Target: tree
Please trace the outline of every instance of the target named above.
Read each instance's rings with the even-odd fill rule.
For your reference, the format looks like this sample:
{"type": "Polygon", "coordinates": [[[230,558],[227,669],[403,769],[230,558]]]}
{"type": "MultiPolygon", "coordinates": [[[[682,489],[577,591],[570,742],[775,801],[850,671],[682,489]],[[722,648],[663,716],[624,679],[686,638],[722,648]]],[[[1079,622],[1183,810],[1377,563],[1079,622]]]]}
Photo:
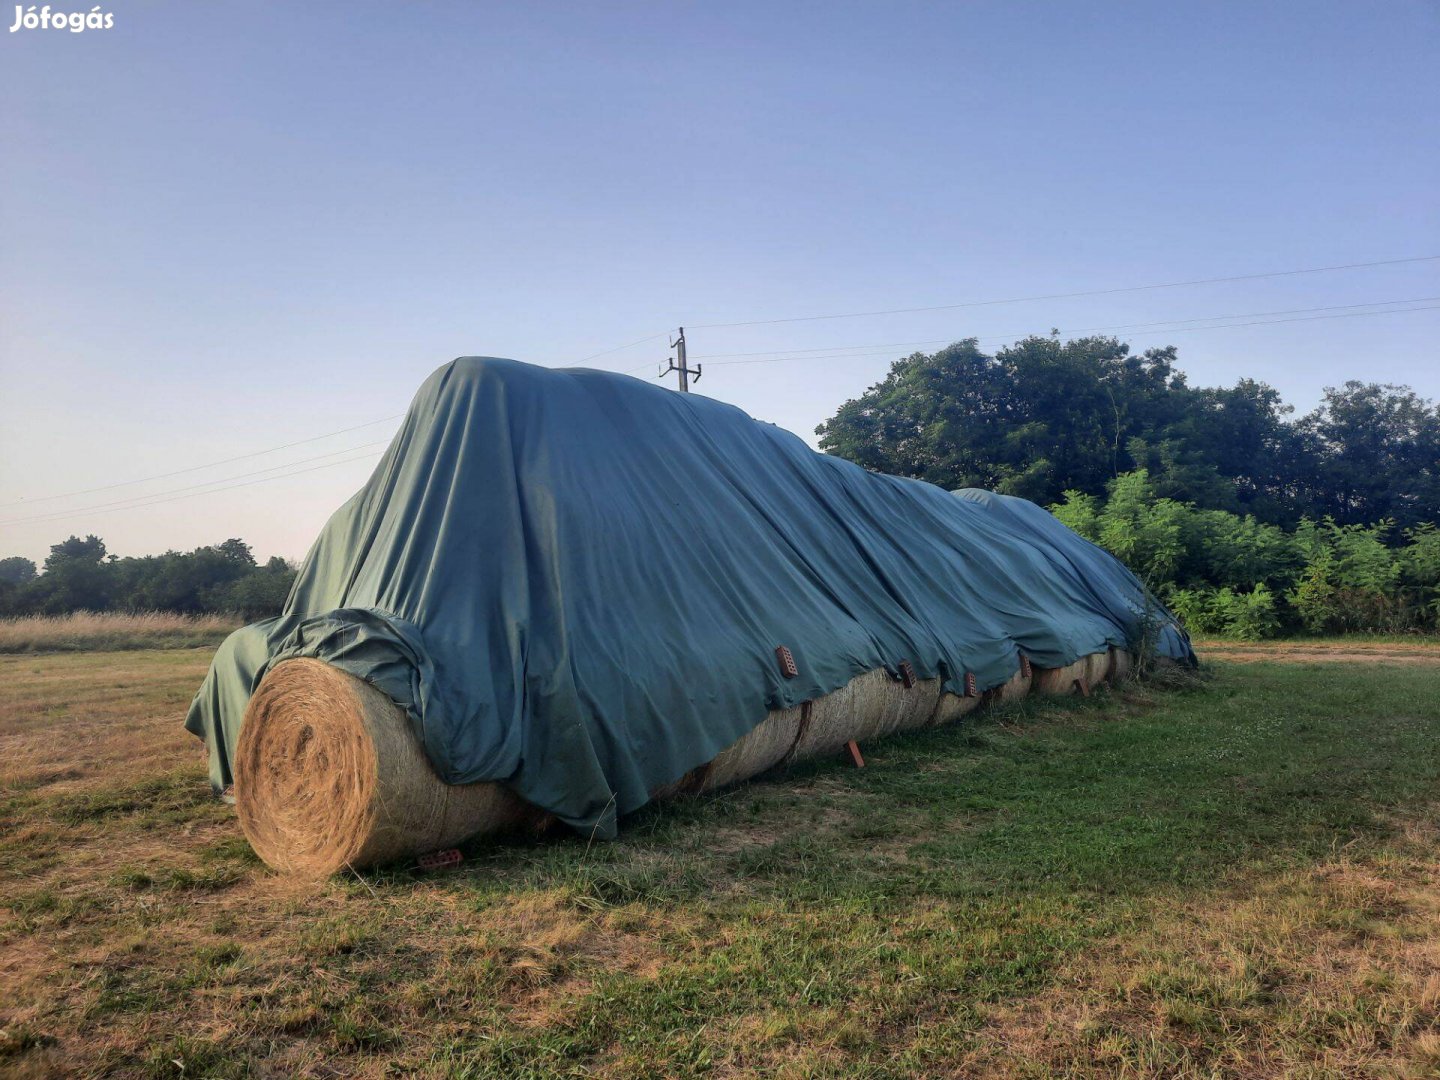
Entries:
{"type": "Polygon", "coordinates": [[[1121,475],[1111,484],[1109,498],[1098,518],[1099,543],[1129,565],[1138,576],[1152,587],[1174,580],[1186,555],[1187,519],[1191,511],[1189,507],[1172,499],[1158,498],[1144,469],[1121,475]]]}
{"type": "Polygon", "coordinates": [[[296,575],[296,569],[281,557],[272,557],[265,565],[221,588],[208,593],[206,598],[211,609],[233,612],[248,620],[253,620],[278,615],[283,609],[296,575]]]}
{"type": "Polygon", "coordinates": [[[106,550],[103,540],[92,534],[83,539],[73,536],[53,546],[44,564],[45,573],[25,589],[35,597],[32,602],[37,611],[46,614],[59,614],[79,610],[105,611],[110,605],[104,562],[106,550]]]}
{"type": "Polygon", "coordinates": [[[1212,476],[1227,486],[1224,495],[1196,493],[1192,498],[1199,504],[1255,514],[1263,520],[1294,523],[1302,513],[1317,513],[1313,500],[1313,480],[1306,468],[1316,449],[1287,419],[1294,408],[1283,403],[1277,390],[1253,379],[1241,379],[1231,388],[1196,388],[1185,417],[1171,431],[1171,438],[1185,446],[1199,460],[1209,463],[1212,476]]]}
{"type": "Polygon", "coordinates": [[[1252,638],[1272,636],[1285,627],[1319,633],[1364,631],[1393,632],[1435,629],[1440,618],[1440,530],[1428,523],[1406,531],[1397,540],[1389,521],[1366,526],[1302,519],[1292,532],[1254,518],[1161,498],[1146,473],[1139,470],[1114,479],[1106,499],[1073,491],[1050,509],[1060,521],[1117,556],[1150,585],[1191,631],[1252,638]]]}
{"type": "Polygon", "coordinates": [[[999,479],[987,460],[970,449],[997,441],[998,431],[986,438],[981,432],[1003,422],[1011,406],[997,382],[994,361],[980,353],[973,338],[953,345],[933,356],[917,353],[892,365],[889,375],[860,398],[845,403],[834,418],[818,427],[821,448],[876,471],[915,477],[950,486],[995,486],[999,479]]]}
{"type": "Polygon", "coordinates": [[[17,558],[0,560],[0,568],[20,581],[0,577],[0,615],[63,614],[79,610],[171,611],[179,613],[228,612],[254,618],[277,614],[283,606],[297,571],[282,558],[272,558],[263,566],[257,566],[251,547],[238,537],[187,552],[169,551],[158,555],[131,557],[108,555],[104,541],[93,535],[82,539],[73,536],[52,547],[42,575],[36,576],[33,562],[17,558]]]}
{"type": "Polygon", "coordinates": [[[17,556],[0,559],[0,581],[12,585],[22,585],[34,579],[37,574],[36,564],[31,559],[17,556]]]}
{"type": "Polygon", "coordinates": [[[845,404],[818,429],[821,448],[874,470],[910,476],[952,488],[976,485],[1050,505],[1071,491],[1097,497],[1122,473],[1143,468],[1155,497],[1253,516],[1261,522],[1293,527],[1304,517],[1361,525],[1392,518],[1400,532],[1440,516],[1440,412],[1407,388],[1353,382],[1327,390],[1322,406],[1298,422],[1273,387],[1247,378],[1228,388],[1192,388],[1178,369],[1173,346],[1135,354],[1115,338],[1087,338],[1064,342],[1054,336],[1026,338],[989,356],[970,338],[931,355],[917,353],[895,362],[885,380],[845,404]]]}
{"type": "Polygon", "coordinates": [[[949,487],[979,486],[1044,502],[1054,501],[1070,488],[1098,495],[1108,481],[1133,466],[1128,447],[1135,437],[1160,443],[1164,432],[1184,414],[1190,392],[1173,366],[1174,348],[1149,350],[1137,357],[1113,337],[1072,340],[1034,336],[987,357],[970,338],[930,356],[918,353],[894,364],[887,379],[841,407],[835,417],[818,427],[821,448],[875,470],[916,477],[949,487]]]}
{"type": "Polygon", "coordinates": [[[1440,501],[1440,413],[1407,387],[1349,381],[1341,388],[1327,387],[1321,405],[1297,424],[1300,431],[1318,444],[1322,451],[1316,482],[1325,502],[1324,511],[1341,524],[1369,524],[1389,518],[1405,529],[1435,518],[1440,501]]]}
{"type": "Polygon", "coordinates": [[[223,558],[238,565],[250,568],[257,566],[250,545],[237,538],[231,538],[216,546],[214,550],[223,558]]]}
{"type": "Polygon", "coordinates": [[[59,566],[71,564],[99,564],[105,557],[107,550],[103,540],[94,535],[89,535],[83,540],[73,535],[64,541],[51,547],[51,552],[44,564],[47,573],[59,566]]]}

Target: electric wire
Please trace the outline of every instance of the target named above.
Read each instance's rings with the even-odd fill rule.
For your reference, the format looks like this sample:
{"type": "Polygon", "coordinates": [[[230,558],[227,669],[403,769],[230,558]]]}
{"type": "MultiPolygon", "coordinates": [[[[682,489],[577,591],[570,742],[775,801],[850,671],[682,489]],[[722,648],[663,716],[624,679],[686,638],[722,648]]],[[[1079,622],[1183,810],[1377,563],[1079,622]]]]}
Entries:
{"type": "MultiPolygon", "coordinates": [[[[1440,311],[1440,304],[1432,304],[1427,307],[1400,308],[1390,311],[1354,311],[1331,315],[1309,315],[1297,318],[1268,318],[1247,323],[1223,323],[1209,327],[1173,327],[1168,330],[1154,330],[1129,337],[1165,337],[1171,334],[1186,334],[1201,330],[1232,330],[1239,327],[1267,327],[1284,323],[1313,323],[1331,318],[1363,318],[1375,315],[1403,315],[1413,311],[1440,311]]],[[[792,360],[855,360],[875,356],[894,356],[887,350],[878,350],[873,353],[830,353],[817,356],[773,356],[750,360],[711,360],[706,362],[717,368],[731,364],[774,364],[792,360]]],[[[1018,334],[987,334],[975,338],[976,341],[1012,341],[1018,334]]],[[[966,338],[936,338],[936,343],[943,341],[949,343],[966,338]]],[[[1105,330],[1113,327],[1093,327],[1092,330],[1105,330]]],[[[1070,333],[1090,333],[1077,330],[1070,333]]]]}
{"type": "MultiPolygon", "coordinates": [[[[294,471],[206,490],[177,494],[147,502],[90,511],[81,510],[60,512],[48,518],[27,519],[23,522],[61,520],[75,517],[114,513],[147,508],[162,504],[284,479],[337,466],[376,459],[383,455],[384,451],[375,452],[294,471]]],[[[0,524],[16,524],[11,521],[0,524]]]]}
{"type": "Polygon", "coordinates": [[[22,504],[30,505],[125,487],[162,479],[166,479],[253,458],[318,441],[370,427],[402,417],[401,413],[320,435],[200,465],[192,466],[155,475],[62,493],[32,498],[25,498],[1,504],[0,507],[10,507],[22,504]]]}
{"type": "Polygon", "coordinates": [[[169,495],[205,488],[275,472],[361,450],[388,444],[391,439],[383,439],[341,449],[310,457],[265,468],[171,489],[132,496],[107,502],[63,510],[50,511],[30,517],[18,518],[0,521],[0,526],[22,524],[50,520],[130,504],[137,504],[169,495]]]}
{"type": "Polygon", "coordinates": [[[949,304],[729,322],[686,323],[692,329],[716,329],[867,317],[898,314],[909,314],[1050,300],[1078,298],[1170,289],[1203,285],[1257,280],[1433,261],[1440,260],[1440,254],[1381,260],[1270,272],[1196,279],[1164,283],[965,302],[949,304]]]}
{"type": "Polygon", "coordinates": [[[668,332],[662,331],[623,345],[618,346],[595,353],[574,362],[576,366],[598,358],[622,351],[666,336],[668,332]]]}
{"type": "MultiPolygon", "coordinates": [[[[1421,303],[1440,302],[1440,296],[1423,297],[1295,309],[1284,309],[1260,312],[1221,314],[1210,316],[1159,320],[1148,322],[1068,329],[1058,328],[1067,335],[1115,330],[1284,315],[1302,314],[1421,303]]],[[[912,341],[847,345],[831,345],[808,348],[759,350],[744,352],[691,354],[690,359],[717,361],[736,357],[773,356],[779,354],[836,353],[860,350],[885,350],[897,348],[949,343],[961,339],[950,337],[912,341]]],[[[988,338],[1012,336],[1020,337],[1031,331],[984,335],[988,338]]]]}
{"type": "MultiPolygon", "coordinates": [[[[692,329],[717,329],[843,319],[898,314],[907,314],[1013,304],[1045,300],[1068,299],[1180,288],[1202,285],[1257,280],[1433,261],[1440,260],[1440,254],[1358,262],[1271,272],[1235,275],[1105,289],[1077,291],[939,305],[731,322],[689,324],[692,329]]],[[[55,494],[0,503],[0,507],[28,506],[185,475],[323,440],[400,418],[404,414],[400,413],[339,430],[215,461],[140,478],[55,494]]],[[[693,357],[699,361],[710,356],[727,359],[711,359],[710,363],[717,366],[747,363],[770,363],[798,359],[834,359],[837,354],[864,355],[859,350],[867,348],[882,349],[940,343],[948,339],[931,339],[927,341],[870,346],[830,346],[828,356],[816,350],[778,350],[796,354],[751,360],[727,358],[761,354],[710,354],[693,357]]],[[[1427,308],[1407,308],[1384,312],[1359,312],[1348,315],[1328,315],[1291,319],[1268,319],[1263,322],[1228,323],[1211,327],[1174,327],[1164,333],[1175,333],[1204,329],[1219,329],[1287,322],[1311,321],[1315,319],[1353,317],[1399,313],[1408,310],[1431,310],[1427,308]]],[[[588,355],[574,363],[578,365],[665,337],[664,331],[588,355]]],[[[1080,333],[1102,330],[1240,318],[1249,316],[1213,316],[1199,319],[1171,320],[1148,324],[1125,324],[1074,331],[1080,333]]],[[[1413,303],[1418,301],[1382,301],[1367,305],[1337,305],[1330,308],[1290,309],[1294,311],[1321,311],[1381,304],[1413,303]]],[[[636,373],[652,366],[648,363],[626,370],[626,374],[636,373]]],[[[37,521],[54,519],[43,515],[21,521],[37,521]]],[[[985,341],[1013,335],[987,335],[985,341]]],[[[154,496],[136,496],[137,501],[154,496]]],[[[194,488],[222,482],[213,481],[194,488]]],[[[20,522],[0,522],[1,526],[20,522]]],[[[82,508],[75,513],[90,512],[82,508]]],[[[162,491],[155,496],[170,494],[162,491]]],[[[112,504],[99,504],[108,508],[112,504]]],[[[69,511],[63,516],[73,516],[69,511]]]]}
{"type": "MultiPolygon", "coordinates": [[[[380,457],[384,450],[301,469],[293,469],[295,465],[369,448],[389,440],[379,440],[374,442],[236,476],[156,493],[119,500],[108,503],[22,519],[0,521],[5,526],[46,522],[76,517],[143,509],[171,502],[288,478],[342,465],[380,457]],[[262,476],[258,479],[243,479],[278,470],[287,470],[272,476],[262,476]],[[228,482],[239,479],[240,483],[228,482]]],[[[1382,301],[1352,305],[1337,305],[1308,309],[1288,309],[1297,312],[1332,312],[1328,314],[1309,314],[1291,318],[1264,318],[1242,322],[1231,322],[1210,326],[1174,326],[1169,323],[1205,322],[1220,319],[1248,318],[1243,315],[1227,315],[1089,328],[1073,331],[1077,333],[1131,327],[1168,326],[1163,330],[1156,330],[1143,336],[1164,336],[1174,333],[1227,329],[1251,326],[1401,314],[1406,312],[1440,310],[1440,303],[1432,303],[1427,306],[1402,308],[1380,311],[1335,310],[1377,306],[1381,304],[1413,304],[1436,300],[1440,297],[1427,297],[1408,300],[1382,301]]],[[[713,366],[785,362],[794,360],[845,359],[865,355],[853,353],[845,354],[771,356],[767,358],[711,360],[713,366]]],[[[1014,333],[981,336],[975,340],[1002,340],[1014,338],[1014,333]]],[[[932,342],[917,342],[874,347],[884,349],[932,342]]],[[[1254,315],[1288,314],[1287,310],[1267,313],[1250,313],[1254,315]]],[[[91,490],[102,490],[127,485],[118,484],[91,490]]],[[[227,460],[242,460],[264,451],[227,460]]],[[[380,421],[345,430],[356,430],[380,421]]],[[[178,471],[169,475],[177,475],[194,469],[178,471]]],[[[948,339],[931,339],[938,342],[948,339]]]]}

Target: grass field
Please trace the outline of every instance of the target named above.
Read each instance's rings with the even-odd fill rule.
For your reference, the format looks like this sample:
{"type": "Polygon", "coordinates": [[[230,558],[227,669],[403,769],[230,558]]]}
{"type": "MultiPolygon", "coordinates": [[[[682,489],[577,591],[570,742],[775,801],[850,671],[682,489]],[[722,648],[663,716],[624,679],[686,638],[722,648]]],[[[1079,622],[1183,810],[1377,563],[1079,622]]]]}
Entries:
{"type": "Polygon", "coordinates": [[[640,812],[612,845],[568,837],[472,845],[461,870],[429,878],[398,870],[301,887],[271,875],[250,856],[228,808],[209,799],[198,747],[179,723],[209,658],[203,650],[0,657],[0,1072],[7,1075],[617,1077],[712,1076],[1436,1076],[1440,1060],[1440,663],[1372,651],[1366,664],[1290,658],[1219,664],[1202,686],[1169,692],[1141,688],[988,715],[969,725],[868,745],[864,771],[827,761],[711,797],[640,812]]]}
{"type": "Polygon", "coordinates": [[[61,616],[34,616],[0,620],[0,654],[126,650],[156,648],[195,648],[216,646],[241,623],[238,618],[226,615],[183,615],[164,612],[114,613],[79,612],[61,616]]]}

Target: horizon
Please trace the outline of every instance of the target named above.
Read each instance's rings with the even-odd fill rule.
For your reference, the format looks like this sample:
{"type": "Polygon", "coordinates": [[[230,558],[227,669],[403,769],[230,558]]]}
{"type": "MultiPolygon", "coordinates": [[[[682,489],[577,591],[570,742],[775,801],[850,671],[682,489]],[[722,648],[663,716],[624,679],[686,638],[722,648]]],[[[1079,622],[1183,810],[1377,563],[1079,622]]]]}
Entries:
{"type": "Polygon", "coordinates": [[[1347,379],[1409,385],[1429,400],[1440,396],[1435,350],[1440,263],[1413,261],[1301,274],[1292,271],[1425,257],[1440,249],[1440,92],[1431,72],[1440,11],[1428,5],[1217,6],[1198,11],[1003,6],[770,8],[558,7],[532,10],[294,8],[228,3],[118,6],[109,30],[4,35],[0,259],[0,518],[92,511],[0,527],[0,554],[42,559],[65,536],[96,534],[118,555],[144,555],[244,538],[258,557],[301,558],[325,521],[370,475],[369,458],[330,467],[314,459],[378,448],[428,372],[460,354],[639,373],[664,365],[668,333],[685,324],[691,359],[708,365],[695,389],[815,441],[814,428],[913,350],[860,347],[978,337],[988,354],[1004,339],[1109,326],[1136,351],[1171,343],[1192,386],[1267,381],[1301,416],[1347,379]],[[103,505],[272,467],[305,469],[284,479],[134,510],[103,505]],[[1146,290],[1170,282],[1271,274],[1278,276],[1146,290]]]}

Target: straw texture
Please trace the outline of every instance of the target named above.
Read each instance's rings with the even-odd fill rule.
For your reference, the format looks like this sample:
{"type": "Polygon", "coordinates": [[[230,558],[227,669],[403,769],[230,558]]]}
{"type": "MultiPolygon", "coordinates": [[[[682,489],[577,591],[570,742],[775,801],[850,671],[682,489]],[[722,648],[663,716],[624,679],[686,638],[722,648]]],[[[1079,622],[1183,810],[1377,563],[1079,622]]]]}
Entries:
{"type": "MultiPolygon", "coordinates": [[[[362,680],[313,658],[280,662],[267,673],[249,703],[237,749],[236,776],[237,809],[243,831],[260,857],[275,869],[301,876],[322,877],[348,867],[363,868],[450,846],[468,838],[536,822],[544,815],[498,783],[447,785],[434,773],[404,713],[389,697],[362,680]]],[[[909,687],[882,669],[862,674],[838,690],[795,708],[770,712],[760,724],[713,759],[651,794],[659,799],[723,788],[782,764],[838,752],[849,740],[864,741],[955,721],[980,706],[1014,701],[1029,693],[1073,693],[1077,681],[1095,684],[1130,665],[1129,653],[1115,650],[1089,655],[1064,668],[1023,671],[983,695],[964,697],[944,692],[941,678],[917,680],[909,687]]]]}
{"type": "Polygon", "coordinates": [[[498,784],[447,785],[435,774],[402,711],[391,699],[365,682],[315,659],[296,659],[279,663],[265,675],[249,704],[237,748],[236,802],[241,828],[259,856],[275,869],[302,876],[324,877],[346,867],[368,866],[450,846],[474,834],[521,824],[538,813],[498,784]]]}
{"type": "Polygon", "coordinates": [[[1044,695],[1062,695],[1075,692],[1075,683],[1085,678],[1088,665],[1088,657],[1082,657],[1076,661],[1061,668],[1045,668],[1035,667],[1032,683],[1032,693],[1044,695]]]}

